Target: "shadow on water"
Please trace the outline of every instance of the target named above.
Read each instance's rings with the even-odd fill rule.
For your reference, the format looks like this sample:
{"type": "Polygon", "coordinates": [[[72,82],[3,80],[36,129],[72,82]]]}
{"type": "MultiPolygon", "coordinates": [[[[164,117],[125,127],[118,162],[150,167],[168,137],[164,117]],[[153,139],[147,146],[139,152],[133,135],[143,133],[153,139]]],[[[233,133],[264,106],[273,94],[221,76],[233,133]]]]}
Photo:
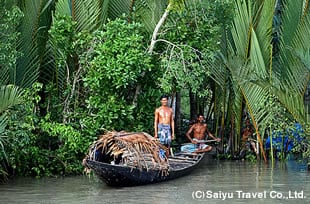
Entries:
{"type": "Polygon", "coordinates": [[[174,203],[183,204],[194,203],[258,203],[262,202],[267,203],[309,203],[310,199],[310,185],[309,174],[305,164],[293,161],[289,161],[285,163],[275,163],[273,168],[268,164],[241,162],[243,161],[224,161],[208,160],[201,164],[200,167],[188,175],[175,180],[149,185],[133,187],[116,188],[112,188],[101,182],[95,177],[78,176],[74,177],[33,179],[35,178],[17,178],[4,185],[0,185],[0,203],[93,203],[146,203],[150,204],[167,203],[174,203]]]}

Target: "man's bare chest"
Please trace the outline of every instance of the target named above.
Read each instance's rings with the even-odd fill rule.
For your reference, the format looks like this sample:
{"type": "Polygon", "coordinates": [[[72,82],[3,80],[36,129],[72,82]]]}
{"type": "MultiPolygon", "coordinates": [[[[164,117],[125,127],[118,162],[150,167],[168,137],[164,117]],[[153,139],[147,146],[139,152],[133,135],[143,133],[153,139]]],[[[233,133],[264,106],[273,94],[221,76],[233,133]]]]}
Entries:
{"type": "Polygon", "coordinates": [[[169,110],[165,109],[160,109],[159,112],[159,116],[162,118],[170,118],[171,116],[171,111],[168,109],[169,110]]]}
{"type": "Polygon", "coordinates": [[[194,133],[197,134],[203,134],[207,131],[206,130],[207,127],[203,125],[197,125],[194,129],[194,133]]]}

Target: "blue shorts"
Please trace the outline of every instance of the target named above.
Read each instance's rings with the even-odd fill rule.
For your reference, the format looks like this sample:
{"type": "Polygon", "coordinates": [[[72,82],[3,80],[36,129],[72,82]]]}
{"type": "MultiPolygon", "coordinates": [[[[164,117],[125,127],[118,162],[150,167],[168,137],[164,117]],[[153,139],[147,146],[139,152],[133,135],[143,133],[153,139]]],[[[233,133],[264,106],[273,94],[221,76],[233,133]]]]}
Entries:
{"type": "Polygon", "coordinates": [[[194,138],[193,140],[198,142],[198,143],[196,144],[190,143],[192,144],[188,144],[181,146],[181,151],[183,152],[187,152],[192,153],[196,151],[197,150],[201,150],[206,148],[210,145],[208,145],[204,143],[200,143],[199,142],[200,141],[194,138]]]}
{"type": "Polygon", "coordinates": [[[158,136],[160,143],[166,145],[170,145],[171,141],[171,126],[168,124],[160,124],[162,123],[158,124],[158,136]]]}

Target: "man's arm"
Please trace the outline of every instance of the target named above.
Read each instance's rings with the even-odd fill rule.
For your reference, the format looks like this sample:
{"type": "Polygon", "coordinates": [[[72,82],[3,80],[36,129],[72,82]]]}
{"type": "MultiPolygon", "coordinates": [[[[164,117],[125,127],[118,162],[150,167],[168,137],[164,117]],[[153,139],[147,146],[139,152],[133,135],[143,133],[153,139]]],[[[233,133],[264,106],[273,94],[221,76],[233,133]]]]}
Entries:
{"type": "Polygon", "coordinates": [[[195,125],[196,124],[192,125],[188,131],[186,133],[187,138],[192,142],[190,143],[194,143],[194,142],[190,135],[192,132],[194,128],[195,125]]]}
{"type": "Polygon", "coordinates": [[[208,129],[208,127],[206,127],[207,131],[207,135],[210,136],[210,137],[218,142],[222,140],[221,139],[214,136],[213,135],[208,129]]]}
{"type": "Polygon", "coordinates": [[[221,138],[214,137],[208,130],[208,135],[212,138],[218,142],[222,141],[221,140],[221,138]]]}
{"type": "Polygon", "coordinates": [[[157,138],[158,136],[158,109],[156,109],[155,112],[154,127],[154,137],[157,138]]]}

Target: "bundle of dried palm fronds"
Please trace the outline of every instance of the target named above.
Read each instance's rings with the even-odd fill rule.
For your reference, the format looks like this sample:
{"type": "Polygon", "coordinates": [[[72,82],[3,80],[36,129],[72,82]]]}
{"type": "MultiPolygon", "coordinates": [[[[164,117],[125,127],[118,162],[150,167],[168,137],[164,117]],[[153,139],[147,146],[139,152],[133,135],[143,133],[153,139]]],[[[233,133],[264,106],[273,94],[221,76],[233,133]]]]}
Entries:
{"type": "Polygon", "coordinates": [[[134,168],[147,169],[147,170],[152,169],[160,170],[163,174],[167,174],[169,165],[168,160],[164,152],[169,150],[165,146],[161,145],[157,139],[146,133],[142,132],[128,133],[130,132],[107,132],[91,145],[87,158],[93,160],[100,161],[113,164],[120,164],[125,166],[129,166],[134,168]]]}

